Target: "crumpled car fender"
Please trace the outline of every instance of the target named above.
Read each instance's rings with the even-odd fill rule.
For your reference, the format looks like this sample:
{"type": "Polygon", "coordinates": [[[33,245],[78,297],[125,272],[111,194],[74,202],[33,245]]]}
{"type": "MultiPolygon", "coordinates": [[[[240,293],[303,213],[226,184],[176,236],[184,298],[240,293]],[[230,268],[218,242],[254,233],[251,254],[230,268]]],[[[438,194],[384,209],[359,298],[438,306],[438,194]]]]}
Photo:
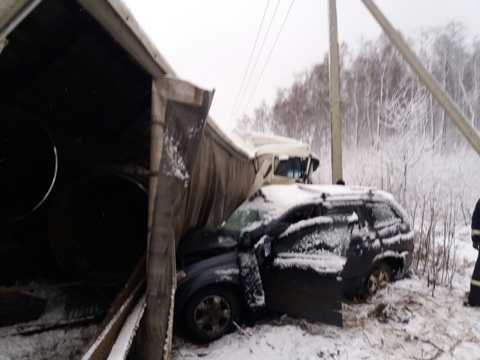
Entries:
{"type": "Polygon", "coordinates": [[[178,284],[175,296],[175,310],[181,311],[187,300],[197,291],[207,286],[212,285],[223,284],[227,287],[232,287],[241,290],[242,284],[240,276],[240,270],[237,263],[237,252],[230,252],[225,254],[219,255],[205,260],[195,264],[185,269],[186,275],[178,284]]]}

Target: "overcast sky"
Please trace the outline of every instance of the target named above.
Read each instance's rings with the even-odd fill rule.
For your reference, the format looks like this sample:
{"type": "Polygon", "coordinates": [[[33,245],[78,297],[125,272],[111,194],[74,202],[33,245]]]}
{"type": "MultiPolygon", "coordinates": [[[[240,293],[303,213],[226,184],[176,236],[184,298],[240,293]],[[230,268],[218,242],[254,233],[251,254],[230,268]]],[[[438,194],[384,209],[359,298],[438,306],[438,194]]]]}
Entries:
{"type": "MultiPolygon", "coordinates": [[[[237,0],[123,0],[131,10],[138,22],[179,77],[205,89],[216,89],[210,113],[211,117],[228,133],[233,127],[235,120],[245,113],[249,114],[264,101],[269,105],[273,103],[278,89],[290,87],[296,74],[302,73],[321,61],[329,49],[328,26],[328,0],[237,0]],[[252,53],[256,41],[256,48],[252,53]]],[[[449,21],[459,21],[465,25],[471,36],[480,36],[480,0],[373,0],[394,27],[407,36],[414,36],[420,29],[446,25],[449,21]]],[[[381,34],[381,29],[361,0],[337,0],[339,42],[345,42],[354,48],[362,40],[376,39],[381,34]]]]}

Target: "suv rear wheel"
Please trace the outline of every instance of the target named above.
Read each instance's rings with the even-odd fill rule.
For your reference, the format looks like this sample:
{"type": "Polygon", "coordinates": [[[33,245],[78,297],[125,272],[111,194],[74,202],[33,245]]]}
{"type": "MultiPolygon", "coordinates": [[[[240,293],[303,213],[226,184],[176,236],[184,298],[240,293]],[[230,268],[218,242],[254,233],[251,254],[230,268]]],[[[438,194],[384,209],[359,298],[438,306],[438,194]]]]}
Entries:
{"type": "Polygon", "coordinates": [[[368,277],[365,286],[365,296],[372,296],[376,294],[379,288],[383,287],[392,280],[392,271],[390,266],[385,263],[381,263],[378,267],[373,270],[368,277]]]}
{"type": "Polygon", "coordinates": [[[191,339],[201,342],[208,342],[213,341],[234,330],[234,321],[238,321],[241,311],[236,294],[227,288],[220,286],[211,286],[199,290],[187,301],[182,315],[187,334],[191,339]]]}

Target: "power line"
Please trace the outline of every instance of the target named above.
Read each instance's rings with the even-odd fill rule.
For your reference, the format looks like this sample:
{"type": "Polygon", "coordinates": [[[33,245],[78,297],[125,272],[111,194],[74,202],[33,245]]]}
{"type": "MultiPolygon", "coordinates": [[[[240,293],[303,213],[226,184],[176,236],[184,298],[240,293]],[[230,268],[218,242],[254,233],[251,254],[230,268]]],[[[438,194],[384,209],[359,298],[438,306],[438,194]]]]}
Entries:
{"type": "Polygon", "coordinates": [[[235,111],[234,116],[235,117],[238,110],[242,102],[249,85],[260,56],[264,46],[266,39],[267,38],[272,24],[278,9],[280,2],[280,0],[278,0],[274,13],[271,19],[266,33],[254,64],[252,69],[248,80],[243,92],[237,108],[235,111]]]}
{"type": "Polygon", "coordinates": [[[254,52],[263,24],[269,5],[270,0],[268,0],[259,28],[257,34],[254,45],[251,52],[245,72],[243,77],[242,82],[237,95],[236,100],[234,105],[227,126],[227,130],[230,125],[234,115],[235,110],[237,106],[238,101],[240,97],[240,94],[243,88],[244,82],[250,66],[251,60],[253,56],[254,52]]]}
{"type": "Polygon", "coordinates": [[[260,75],[257,81],[249,99],[244,109],[244,113],[246,110],[253,96],[262,76],[267,65],[271,55],[274,49],[282,30],[287,19],[294,2],[294,0],[292,0],[292,2],[284,19],[281,27],[278,33],[274,43],[271,49],[267,59],[262,70],[260,75]]]}

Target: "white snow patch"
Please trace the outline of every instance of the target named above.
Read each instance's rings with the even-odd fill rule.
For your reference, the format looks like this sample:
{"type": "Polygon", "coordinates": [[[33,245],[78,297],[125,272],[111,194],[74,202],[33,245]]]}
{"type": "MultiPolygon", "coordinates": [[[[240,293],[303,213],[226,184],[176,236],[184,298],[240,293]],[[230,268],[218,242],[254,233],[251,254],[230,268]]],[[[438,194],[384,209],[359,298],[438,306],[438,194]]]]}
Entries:
{"type": "Polygon", "coordinates": [[[240,252],[238,255],[239,262],[242,279],[246,293],[247,293],[251,296],[248,302],[248,305],[253,308],[259,308],[265,306],[265,297],[263,292],[262,285],[256,257],[254,253],[248,253],[240,252]],[[254,291],[254,289],[262,289],[261,291],[254,291]]]}
{"type": "Polygon", "coordinates": [[[414,236],[413,230],[409,232],[404,234],[400,233],[392,237],[387,237],[382,240],[383,242],[383,244],[387,245],[392,244],[403,241],[407,241],[413,238],[414,236]]]}
{"type": "Polygon", "coordinates": [[[187,171],[183,159],[180,155],[178,151],[179,142],[177,141],[175,144],[173,137],[169,135],[168,130],[164,137],[164,147],[166,151],[166,158],[168,162],[164,170],[166,175],[170,176],[175,177],[185,182],[185,187],[187,187],[190,176],[187,171]]]}
{"type": "Polygon", "coordinates": [[[346,257],[340,256],[328,251],[324,251],[313,254],[283,253],[278,254],[273,263],[273,265],[281,268],[289,268],[293,267],[301,269],[310,269],[320,274],[340,273],[343,269],[346,262],[346,257]]]}
{"type": "Polygon", "coordinates": [[[303,228],[315,225],[333,223],[333,219],[330,217],[322,216],[318,216],[320,217],[309,218],[311,219],[302,220],[290,225],[280,236],[280,237],[284,237],[298,231],[303,228]]]}
{"type": "Polygon", "coordinates": [[[234,275],[239,275],[240,272],[238,268],[231,268],[233,269],[216,270],[215,273],[220,281],[230,281],[232,280],[234,275]]]}

